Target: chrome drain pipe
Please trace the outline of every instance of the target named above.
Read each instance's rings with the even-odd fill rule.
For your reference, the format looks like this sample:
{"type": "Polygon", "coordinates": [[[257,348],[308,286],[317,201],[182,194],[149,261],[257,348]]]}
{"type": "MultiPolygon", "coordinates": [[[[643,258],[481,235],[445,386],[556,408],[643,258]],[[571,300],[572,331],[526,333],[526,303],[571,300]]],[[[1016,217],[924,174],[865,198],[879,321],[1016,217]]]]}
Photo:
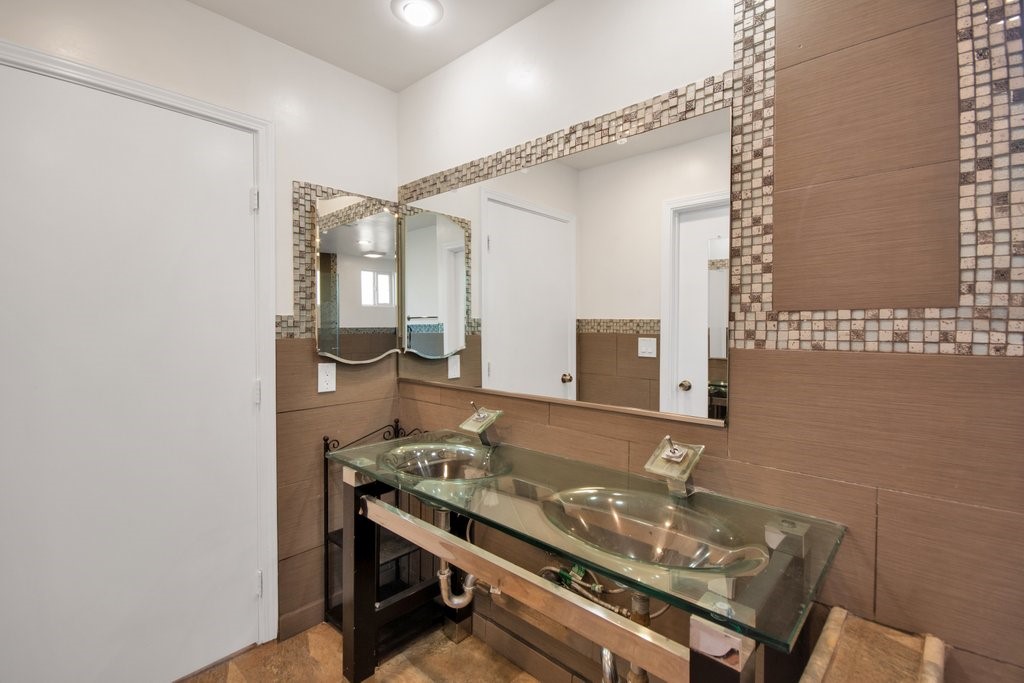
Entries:
{"type": "MultiPolygon", "coordinates": [[[[477,581],[476,577],[471,574],[466,574],[462,586],[462,593],[458,595],[453,595],[451,589],[451,571],[448,561],[440,558],[440,568],[437,574],[439,582],[440,594],[445,605],[453,609],[461,609],[472,603],[474,595],[474,587],[477,581]]],[[[436,526],[447,532],[450,532],[450,512],[445,509],[437,509],[434,514],[436,526]]]]}
{"type": "Polygon", "coordinates": [[[614,658],[614,654],[607,648],[601,647],[601,654],[602,678],[602,683],[618,683],[618,678],[614,658]]]}

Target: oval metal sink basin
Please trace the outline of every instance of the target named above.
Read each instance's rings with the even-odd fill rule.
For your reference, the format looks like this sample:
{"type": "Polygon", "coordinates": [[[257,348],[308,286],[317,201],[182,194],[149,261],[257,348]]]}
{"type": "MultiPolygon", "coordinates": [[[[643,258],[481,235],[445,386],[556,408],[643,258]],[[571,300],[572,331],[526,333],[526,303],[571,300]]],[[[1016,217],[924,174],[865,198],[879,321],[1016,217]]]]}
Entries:
{"type": "Polygon", "coordinates": [[[382,455],[381,464],[399,474],[426,480],[465,481],[497,476],[507,473],[511,469],[509,464],[495,455],[491,447],[463,444],[441,443],[420,443],[397,447],[382,455]]]}
{"type": "Polygon", "coordinates": [[[767,565],[769,558],[768,550],[758,539],[746,538],[725,520],[678,503],[669,496],[653,493],[590,487],[561,491],[543,500],[541,506],[548,520],[563,533],[598,549],[628,559],[669,569],[684,569],[734,577],[756,575],[767,565]]]}

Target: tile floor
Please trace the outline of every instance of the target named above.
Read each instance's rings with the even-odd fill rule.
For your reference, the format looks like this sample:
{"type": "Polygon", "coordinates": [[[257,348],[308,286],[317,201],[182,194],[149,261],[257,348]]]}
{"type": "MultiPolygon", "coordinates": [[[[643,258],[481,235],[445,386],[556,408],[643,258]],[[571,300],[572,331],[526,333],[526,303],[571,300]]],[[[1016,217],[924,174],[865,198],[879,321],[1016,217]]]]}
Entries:
{"type": "MultiPolygon", "coordinates": [[[[323,681],[342,682],[341,634],[331,626],[322,623],[283,642],[273,641],[247,651],[227,661],[184,680],[183,683],[244,683],[281,682],[309,683],[323,681]]],[[[369,680],[379,683],[476,683],[483,681],[490,683],[536,683],[536,679],[523,671],[475,637],[469,637],[457,645],[451,642],[438,630],[424,636],[378,667],[376,675],[369,680]]]]}

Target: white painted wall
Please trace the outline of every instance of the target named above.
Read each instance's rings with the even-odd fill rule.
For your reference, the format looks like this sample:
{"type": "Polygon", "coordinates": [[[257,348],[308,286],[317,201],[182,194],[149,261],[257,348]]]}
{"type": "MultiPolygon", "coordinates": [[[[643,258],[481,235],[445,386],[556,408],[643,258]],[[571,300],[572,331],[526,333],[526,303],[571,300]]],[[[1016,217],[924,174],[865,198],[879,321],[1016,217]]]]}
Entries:
{"type": "Polygon", "coordinates": [[[395,273],[395,260],[391,258],[369,259],[338,254],[339,312],[340,324],[342,328],[359,327],[381,327],[394,328],[396,323],[396,310],[394,306],[361,306],[361,288],[360,275],[362,270],[395,273]]]}
{"type": "Polygon", "coordinates": [[[730,140],[728,134],[720,134],[668,149],[637,156],[581,171],[579,177],[579,231],[577,241],[577,310],[579,318],[660,318],[660,251],[662,211],[665,200],[729,190],[730,172],[730,140]]]}
{"type": "Polygon", "coordinates": [[[399,93],[398,142],[398,179],[403,183],[477,158],[733,68],[733,0],[556,0],[464,56],[399,93]]]}
{"type": "MultiPolygon", "coordinates": [[[[405,244],[405,314],[412,317],[439,316],[438,285],[438,261],[436,216],[430,214],[421,214],[407,219],[407,230],[405,244]]],[[[420,320],[408,322],[422,324],[437,322],[420,320]]]]}
{"type": "MultiPolygon", "coordinates": [[[[528,169],[527,173],[520,172],[508,174],[453,191],[444,193],[415,202],[415,206],[431,211],[468,219],[471,224],[471,250],[474,255],[480,255],[481,194],[483,190],[512,196],[563,214],[577,215],[578,170],[558,162],[549,162],[528,169]]],[[[480,317],[480,258],[471,257],[471,309],[473,317],[480,317]]]]}
{"type": "Polygon", "coordinates": [[[266,37],[183,0],[4,0],[0,6],[0,38],[272,121],[276,131],[276,155],[277,313],[292,314],[291,181],[308,181],[392,200],[396,191],[396,142],[397,96],[390,91],[266,37]]]}

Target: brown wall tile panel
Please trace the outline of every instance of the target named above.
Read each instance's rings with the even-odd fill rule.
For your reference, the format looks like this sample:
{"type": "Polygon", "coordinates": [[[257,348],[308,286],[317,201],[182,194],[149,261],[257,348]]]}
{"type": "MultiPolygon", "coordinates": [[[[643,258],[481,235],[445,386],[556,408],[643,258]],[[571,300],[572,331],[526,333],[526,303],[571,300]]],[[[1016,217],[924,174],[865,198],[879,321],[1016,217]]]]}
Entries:
{"type": "Polygon", "coordinates": [[[323,544],[323,510],[322,506],[323,492],[321,480],[317,478],[302,481],[278,488],[278,559],[283,560],[323,544]]]}
{"type": "Polygon", "coordinates": [[[697,443],[706,444],[706,454],[723,456],[727,454],[726,430],[720,428],[643,416],[614,413],[586,407],[551,404],[550,425],[570,430],[642,443],[651,445],[648,456],[659,439],[666,434],[671,434],[676,440],[686,443],[697,443]]]}
{"type": "Polygon", "coordinates": [[[500,396],[480,393],[467,389],[456,389],[442,388],[440,395],[440,403],[462,411],[463,415],[453,427],[460,423],[470,416],[473,410],[470,402],[475,401],[477,405],[493,409],[499,409],[505,411],[502,420],[520,420],[544,424],[548,423],[548,404],[543,401],[531,400],[508,396],[500,396]]]}
{"type": "Polygon", "coordinates": [[[955,3],[951,0],[902,0],[896,3],[889,0],[777,0],[776,5],[776,68],[780,69],[942,17],[955,15],[955,3]]]}
{"type": "Polygon", "coordinates": [[[955,307],[959,300],[958,187],[958,163],[947,162],[776,192],[774,201],[773,274],[773,305],[776,310],[829,310],[867,308],[955,307]]]}
{"type": "Polygon", "coordinates": [[[426,359],[411,353],[403,354],[398,357],[398,375],[403,378],[430,381],[443,382],[458,386],[477,387],[481,386],[482,381],[481,372],[481,337],[477,335],[467,335],[466,340],[466,348],[457,354],[461,357],[460,377],[456,379],[448,379],[448,359],[426,359]]]}
{"type": "Polygon", "coordinates": [[[876,529],[876,488],[835,481],[718,458],[708,457],[700,462],[694,476],[697,485],[725,494],[770,505],[777,506],[839,522],[848,528],[834,563],[828,574],[819,599],[830,605],[842,605],[861,617],[872,618],[874,613],[874,584],[876,529]]]}
{"type": "Polygon", "coordinates": [[[323,599],[323,548],[321,546],[280,561],[278,581],[279,595],[279,608],[282,615],[301,610],[315,603],[322,607],[323,599]]]}
{"type": "Polygon", "coordinates": [[[606,405],[628,407],[649,410],[656,409],[656,405],[652,406],[650,401],[651,393],[651,380],[599,374],[580,373],[577,378],[578,386],[578,400],[591,403],[606,405]]]}
{"type": "Polygon", "coordinates": [[[396,393],[397,367],[394,355],[371,364],[359,365],[337,364],[337,391],[319,394],[316,387],[317,363],[326,360],[316,355],[314,339],[278,339],[276,344],[277,372],[277,412],[281,412],[394,397],[396,393]]]}
{"type": "Polygon", "coordinates": [[[751,463],[856,483],[883,487],[1024,512],[1021,482],[1024,477],[1024,460],[1020,456],[1020,444],[1024,442],[1024,420],[1020,420],[1024,397],[1024,361],[1011,358],[928,355],[732,350],[731,362],[729,446],[731,457],[751,463]]]}
{"type": "Polygon", "coordinates": [[[777,192],[840,179],[959,159],[958,105],[955,20],[949,16],[776,72],[774,188],[777,192]]]}
{"type": "Polygon", "coordinates": [[[617,344],[616,335],[601,333],[592,332],[577,334],[577,372],[581,375],[586,374],[614,375],[616,370],[616,362],[617,344]]]}
{"type": "Polygon", "coordinates": [[[278,486],[285,486],[306,479],[317,479],[322,475],[323,463],[323,436],[329,436],[344,444],[363,435],[375,427],[391,423],[398,414],[397,399],[388,398],[358,403],[325,407],[279,414],[277,422],[278,468],[278,486]]]}
{"type": "Polygon", "coordinates": [[[440,403],[440,388],[435,386],[428,386],[406,382],[400,382],[398,390],[400,398],[422,401],[430,403],[440,403]]]}
{"type": "MultiPolygon", "coordinates": [[[[1024,651],[1021,647],[1021,635],[1024,631],[1024,593],[1020,591],[1021,569],[1024,564],[1024,515],[883,490],[879,494],[877,600],[878,621],[915,632],[930,631],[952,646],[1019,666],[1024,666],[1024,651]]],[[[951,487],[957,484],[955,477],[948,482],[951,487]]],[[[1021,478],[1015,480],[1019,493],[1021,478]]]]}
{"type": "Polygon", "coordinates": [[[947,651],[944,682],[949,683],[1019,683],[1024,680],[1024,668],[1003,662],[984,657],[962,650],[953,648],[947,651]]]}
{"type": "Polygon", "coordinates": [[[640,378],[658,380],[660,373],[660,335],[621,334],[616,335],[617,345],[616,374],[621,377],[640,378]],[[655,338],[659,353],[659,357],[638,357],[638,341],[640,337],[655,338]]]}

